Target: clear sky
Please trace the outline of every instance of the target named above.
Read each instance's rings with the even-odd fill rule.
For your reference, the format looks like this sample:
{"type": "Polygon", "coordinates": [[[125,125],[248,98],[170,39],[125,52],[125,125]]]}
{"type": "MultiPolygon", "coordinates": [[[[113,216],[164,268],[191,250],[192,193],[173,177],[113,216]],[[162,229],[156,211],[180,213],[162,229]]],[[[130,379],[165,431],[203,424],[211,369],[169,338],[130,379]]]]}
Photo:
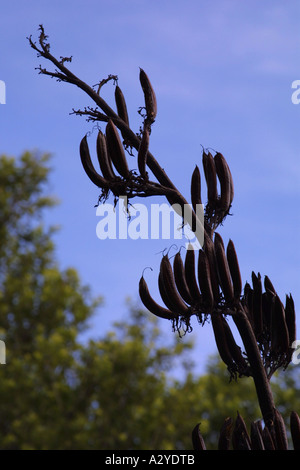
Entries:
{"type": "MultiPolygon", "coordinates": [[[[122,318],[127,312],[126,297],[138,302],[138,282],[144,268],[151,265],[153,271],[147,270],[145,276],[150,289],[157,300],[157,276],[162,250],[171,246],[172,242],[167,240],[99,240],[96,236],[97,217],[95,207],[99,191],[87,178],[81,166],[78,149],[80,140],[94,126],[83,118],[69,115],[73,108],[81,108],[92,104],[79,89],[38,74],[35,68],[40,64],[51,67],[30,48],[26,37],[31,34],[37,40],[39,24],[43,24],[50,40],[52,53],[57,56],[74,56],[70,69],[92,86],[110,74],[116,74],[127,101],[133,130],[138,131],[140,120],[136,110],[144,103],[139,81],[139,66],[147,72],[155,89],[158,102],[158,115],[152,131],[150,149],[185,196],[189,198],[190,177],[196,163],[201,166],[202,145],[221,151],[229,163],[236,184],[232,214],[219,231],[226,244],[231,237],[238,253],[243,282],[250,281],[252,270],[269,276],[283,300],[286,293],[292,293],[299,313],[300,251],[299,247],[300,221],[299,209],[300,197],[300,106],[292,103],[292,82],[300,79],[300,4],[295,1],[284,2],[276,0],[253,1],[155,0],[101,0],[29,1],[12,0],[1,3],[1,42],[0,79],[6,83],[6,105],[0,105],[1,153],[18,156],[26,149],[52,153],[51,191],[62,203],[47,216],[47,221],[61,226],[60,232],[56,235],[57,257],[61,267],[73,266],[79,270],[83,283],[91,285],[94,295],[104,295],[105,303],[91,323],[93,335],[103,334],[113,321],[122,318]]],[[[203,371],[207,355],[216,352],[210,325],[200,328],[195,322],[193,334],[199,371],[203,371]]],[[[103,94],[113,106],[113,85],[108,84],[103,94]]],[[[172,336],[171,325],[163,322],[167,341],[172,336]]]]}

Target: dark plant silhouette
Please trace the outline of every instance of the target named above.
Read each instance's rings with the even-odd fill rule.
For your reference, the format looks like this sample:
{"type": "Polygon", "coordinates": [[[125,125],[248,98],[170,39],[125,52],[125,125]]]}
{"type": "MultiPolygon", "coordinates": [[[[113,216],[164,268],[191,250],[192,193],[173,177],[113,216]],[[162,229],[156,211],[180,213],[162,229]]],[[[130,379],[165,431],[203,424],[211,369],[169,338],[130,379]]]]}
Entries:
{"type": "MultiPolygon", "coordinates": [[[[145,100],[144,106],[138,110],[143,119],[142,126],[136,134],[130,127],[128,114],[124,96],[118,84],[118,76],[110,75],[92,88],[76,76],[64,64],[71,61],[71,57],[61,57],[59,61],[50,52],[50,44],[41,24],[38,45],[29,37],[30,46],[42,57],[50,61],[56,67],[53,72],[38,66],[39,73],[78,86],[93,100],[96,106],[72,111],[76,115],[85,115],[88,121],[106,123],[105,134],[99,131],[97,139],[97,157],[101,172],[96,171],[91,158],[86,135],[80,141],[80,155],[83,168],[92,182],[100,188],[99,203],[106,200],[110,193],[114,195],[116,203],[120,196],[127,196],[129,202],[133,197],[165,196],[168,201],[183,216],[183,223],[188,223],[196,235],[200,233],[205,237],[201,250],[188,249],[183,260],[180,251],[176,254],[172,263],[167,254],[162,257],[158,279],[160,293],[164,306],[160,305],[151,297],[144,277],[140,278],[139,291],[142,302],[149,311],[158,316],[171,321],[174,329],[180,333],[190,331],[190,317],[195,314],[200,324],[211,321],[217,347],[221,358],[227,366],[231,380],[250,375],[253,379],[262,415],[261,421],[251,423],[250,434],[242,417],[238,414],[235,422],[227,417],[220,432],[218,449],[288,449],[287,431],[281,415],[275,406],[270,386],[271,375],[279,368],[286,368],[291,361],[296,332],[294,303],[291,295],[287,295],[284,305],[267,275],[262,279],[261,274],[252,272],[252,284],[242,284],[237,254],[231,239],[226,246],[217,230],[230,212],[234,194],[233,179],[227,162],[220,152],[212,153],[203,149],[202,160],[207,199],[204,209],[204,223],[196,208],[202,207],[200,170],[197,165],[191,177],[191,205],[181,194],[149,150],[152,125],[155,121],[157,110],[155,93],[147,74],[141,68],[139,77],[145,100]],[[112,109],[100,95],[101,87],[110,80],[114,80],[116,111],[112,109]],[[138,171],[130,170],[127,162],[126,151],[132,154],[136,149],[138,171]],[[242,347],[237,344],[228,322],[229,316],[233,319],[242,340],[242,347]]],[[[294,449],[300,449],[300,418],[294,410],[291,414],[290,427],[294,449]]],[[[198,423],[192,433],[192,440],[195,451],[206,448],[198,423]]]]}

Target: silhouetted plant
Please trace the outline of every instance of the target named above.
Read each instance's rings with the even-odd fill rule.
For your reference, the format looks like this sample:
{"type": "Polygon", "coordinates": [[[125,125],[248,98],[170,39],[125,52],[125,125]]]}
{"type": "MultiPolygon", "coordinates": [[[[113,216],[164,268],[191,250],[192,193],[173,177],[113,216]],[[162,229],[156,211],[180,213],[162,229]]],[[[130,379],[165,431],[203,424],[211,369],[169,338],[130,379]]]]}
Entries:
{"type": "MultiPolygon", "coordinates": [[[[106,123],[105,134],[99,129],[97,140],[97,155],[100,172],[95,169],[89,150],[87,136],[82,137],[79,150],[82,164],[89,179],[100,188],[99,203],[104,202],[112,193],[117,203],[119,196],[127,196],[129,201],[135,197],[165,196],[170,204],[182,215],[184,224],[188,223],[196,234],[203,234],[204,243],[197,252],[190,246],[183,261],[180,251],[175,255],[172,265],[168,255],[162,255],[158,280],[160,293],[164,306],[160,305],[152,298],[144,277],[140,278],[139,291],[142,302],[148,310],[159,317],[170,320],[174,329],[180,333],[190,330],[190,317],[195,315],[201,325],[209,318],[211,322],[217,347],[221,358],[227,367],[231,378],[236,379],[247,375],[253,378],[263,420],[251,423],[249,435],[244,419],[238,414],[234,423],[231,417],[226,418],[220,432],[218,449],[288,449],[286,428],[281,415],[275,406],[269,382],[273,373],[279,368],[286,368],[291,361],[296,332],[294,303],[291,295],[287,295],[283,305],[268,275],[261,279],[261,274],[252,272],[252,285],[246,283],[243,287],[236,250],[231,239],[226,246],[217,230],[230,212],[234,195],[233,178],[227,162],[220,152],[212,153],[203,149],[202,160],[207,199],[204,208],[204,223],[197,210],[202,205],[200,169],[197,165],[191,177],[191,205],[181,194],[149,150],[151,131],[157,112],[156,96],[147,74],[141,68],[139,77],[145,100],[139,112],[143,119],[142,125],[137,133],[130,128],[126,102],[116,75],[110,75],[92,88],[76,76],[64,64],[71,61],[71,57],[61,57],[59,61],[50,52],[50,45],[41,24],[38,45],[29,37],[30,46],[42,57],[53,63],[57,69],[50,71],[39,66],[39,73],[78,86],[93,100],[96,106],[72,111],[75,115],[86,116],[88,121],[106,123]],[[101,87],[110,80],[114,81],[116,110],[112,109],[100,95],[101,87]],[[133,155],[133,148],[137,151],[137,171],[129,168],[126,156],[126,151],[133,155]],[[242,340],[242,347],[237,344],[228,322],[228,316],[233,319],[242,340]],[[155,180],[150,179],[150,171],[155,180]]],[[[291,435],[294,449],[300,449],[300,420],[298,414],[293,410],[290,422],[291,435]]],[[[192,433],[192,440],[195,451],[206,448],[198,423],[192,433]]]]}

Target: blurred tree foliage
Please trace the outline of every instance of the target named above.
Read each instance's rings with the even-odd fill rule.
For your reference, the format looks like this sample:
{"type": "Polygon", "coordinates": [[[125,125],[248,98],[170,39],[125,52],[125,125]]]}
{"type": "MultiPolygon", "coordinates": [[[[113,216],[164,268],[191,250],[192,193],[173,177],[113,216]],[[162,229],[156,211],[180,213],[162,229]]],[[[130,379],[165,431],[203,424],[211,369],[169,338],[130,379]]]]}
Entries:
{"type": "MultiPolygon", "coordinates": [[[[43,212],[56,203],[54,198],[45,196],[49,171],[49,156],[26,152],[18,159],[0,156],[0,337],[6,344],[6,365],[0,365],[0,449],[7,449],[187,449],[191,449],[191,430],[199,422],[208,447],[216,448],[218,434],[225,417],[230,416],[234,418],[238,410],[247,422],[260,417],[252,381],[245,379],[230,383],[227,371],[216,357],[210,361],[205,375],[199,377],[194,374],[190,361],[193,344],[189,337],[180,339],[175,335],[169,345],[156,317],[131,305],[127,319],[114,324],[109,332],[84,344],[79,339],[79,335],[88,328],[88,321],[97,311],[102,299],[93,299],[88,288],[82,284],[75,269],[61,270],[56,262],[53,241],[53,228],[43,226],[43,212]],[[180,378],[171,372],[181,367],[180,378]]],[[[292,409],[300,410],[299,381],[294,369],[276,377],[274,383],[275,399],[284,415],[288,416],[292,409]]]]}

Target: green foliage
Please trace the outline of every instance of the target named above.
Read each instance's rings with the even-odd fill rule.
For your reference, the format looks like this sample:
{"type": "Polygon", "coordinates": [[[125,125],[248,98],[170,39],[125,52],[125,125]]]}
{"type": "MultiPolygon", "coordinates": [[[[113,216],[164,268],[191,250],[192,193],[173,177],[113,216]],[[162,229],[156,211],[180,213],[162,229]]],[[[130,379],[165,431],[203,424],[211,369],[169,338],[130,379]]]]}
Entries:
{"type": "MultiPolygon", "coordinates": [[[[113,325],[110,331],[84,344],[79,341],[79,334],[87,328],[89,319],[97,312],[101,299],[93,299],[88,288],[82,285],[78,273],[72,268],[61,270],[55,261],[54,248],[51,238],[53,230],[43,226],[42,212],[56,203],[53,198],[44,196],[48,174],[48,157],[26,153],[18,160],[0,156],[0,336],[6,343],[6,365],[0,365],[0,449],[191,449],[191,430],[199,422],[208,447],[215,449],[218,433],[226,416],[235,417],[238,410],[247,422],[260,417],[252,381],[247,379],[229,383],[229,376],[224,366],[215,357],[209,362],[206,375],[197,377],[189,363],[193,344],[188,336],[181,339],[170,333],[168,341],[156,317],[136,307],[128,306],[128,318],[113,325]]],[[[274,389],[285,412],[299,409],[299,384],[294,376],[287,373],[275,379],[274,389]]]]}

